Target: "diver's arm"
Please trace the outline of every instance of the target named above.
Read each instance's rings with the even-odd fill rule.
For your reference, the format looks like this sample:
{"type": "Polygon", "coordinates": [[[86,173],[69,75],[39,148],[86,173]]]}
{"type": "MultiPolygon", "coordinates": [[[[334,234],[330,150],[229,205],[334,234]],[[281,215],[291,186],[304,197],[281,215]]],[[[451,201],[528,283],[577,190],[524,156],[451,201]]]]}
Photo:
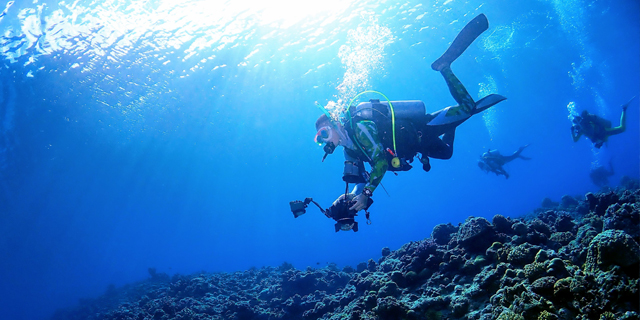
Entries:
{"type": "Polygon", "coordinates": [[[384,153],[384,148],[378,137],[378,132],[375,123],[371,121],[361,121],[356,124],[355,138],[360,146],[370,159],[371,161],[371,171],[368,183],[364,188],[369,189],[372,193],[377,188],[388,168],[388,162],[384,153]]]}
{"type": "Polygon", "coordinates": [[[353,194],[360,194],[366,185],[366,183],[359,183],[355,185],[351,192],[353,194]]]}
{"type": "Polygon", "coordinates": [[[582,132],[574,126],[572,126],[571,129],[571,134],[574,142],[577,142],[582,135],[582,132]]]}

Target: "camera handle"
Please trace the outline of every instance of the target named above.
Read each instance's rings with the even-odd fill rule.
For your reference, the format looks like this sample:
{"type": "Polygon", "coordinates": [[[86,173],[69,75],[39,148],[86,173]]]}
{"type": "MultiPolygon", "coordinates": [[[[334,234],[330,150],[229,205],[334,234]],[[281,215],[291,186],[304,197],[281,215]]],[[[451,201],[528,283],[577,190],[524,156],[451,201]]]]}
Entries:
{"type": "Polygon", "coordinates": [[[329,217],[326,212],[326,210],[321,207],[318,203],[311,198],[305,198],[304,202],[305,206],[305,207],[310,203],[312,203],[317,206],[320,210],[325,216],[329,217]]]}

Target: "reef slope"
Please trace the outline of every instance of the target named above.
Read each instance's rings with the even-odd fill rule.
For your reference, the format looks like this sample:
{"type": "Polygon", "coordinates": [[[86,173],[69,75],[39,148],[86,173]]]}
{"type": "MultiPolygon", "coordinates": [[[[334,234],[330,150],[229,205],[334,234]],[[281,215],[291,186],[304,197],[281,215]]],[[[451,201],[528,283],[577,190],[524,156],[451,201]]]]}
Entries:
{"type": "Polygon", "coordinates": [[[627,181],[625,188],[595,194],[589,193],[582,199],[564,196],[561,203],[544,202],[545,207],[523,217],[514,219],[498,215],[489,220],[479,217],[470,217],[458,226],[443,224],[436,226],[428,239],[409,243],[394,251],[382,248],[382,258],[339,270],[334,264],[320,269],[297,270],[290,264],[232,273],[201,274],[167,276],[150,269],[151,279],[119,288],[110,287],[104,295],[96,299],[82,301],[78,307],[57,311],[52,320],[85,319],[117,319],[121,320],[168,319],[283,319],[526,319],[639,319],[640,205],[640,192],[637,181],[627,181]]]}

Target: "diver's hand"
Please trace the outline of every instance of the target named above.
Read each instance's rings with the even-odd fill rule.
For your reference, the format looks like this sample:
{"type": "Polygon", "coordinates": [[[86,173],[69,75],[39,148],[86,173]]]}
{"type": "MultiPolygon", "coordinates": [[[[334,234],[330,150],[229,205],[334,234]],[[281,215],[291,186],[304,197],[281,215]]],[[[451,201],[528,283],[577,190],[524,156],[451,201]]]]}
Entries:
{"type": "Polygon", "coordinates": [[[366,206],[368,202],[369,197],[363,193],[361,193],[355,197],[354,201],[356,201],[356,202],[352,207],[351,205],[350,210],[354,210],[357,212],[364,209],[366,206]]]}
{"type": "Polygon", "coordinates": [[[342,202],[349,202],[353,200],[355,196],[355,195],[350,193],[348,194],[342,194],[333,202],[332,206],[337,206],[342,202]]]}

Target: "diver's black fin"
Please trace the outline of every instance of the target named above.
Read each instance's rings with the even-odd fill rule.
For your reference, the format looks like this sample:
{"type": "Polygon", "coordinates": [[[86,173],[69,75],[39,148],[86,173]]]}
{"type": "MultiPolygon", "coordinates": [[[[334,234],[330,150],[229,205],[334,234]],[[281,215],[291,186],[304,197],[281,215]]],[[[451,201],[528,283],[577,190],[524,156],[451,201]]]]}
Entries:
{"type": "Polygon", "coordinates": [[[436,71],[441,71],[444,67],[448,66],[460,56],[478,36],[488,29],[488,20],[484,14],[480,14],[472,20],[461,30],[445,53],[431,65],[432,69],[436,71]]]}
{"type": "Polygon", "coordinates": [[[472,114],[476,114],[481,112],[489,108],[494,105],[507,99],[507,98],[498,94],[491,94],[481,99],[476,102],[476,106],[474,110],[472,110],[472,114]]]}

